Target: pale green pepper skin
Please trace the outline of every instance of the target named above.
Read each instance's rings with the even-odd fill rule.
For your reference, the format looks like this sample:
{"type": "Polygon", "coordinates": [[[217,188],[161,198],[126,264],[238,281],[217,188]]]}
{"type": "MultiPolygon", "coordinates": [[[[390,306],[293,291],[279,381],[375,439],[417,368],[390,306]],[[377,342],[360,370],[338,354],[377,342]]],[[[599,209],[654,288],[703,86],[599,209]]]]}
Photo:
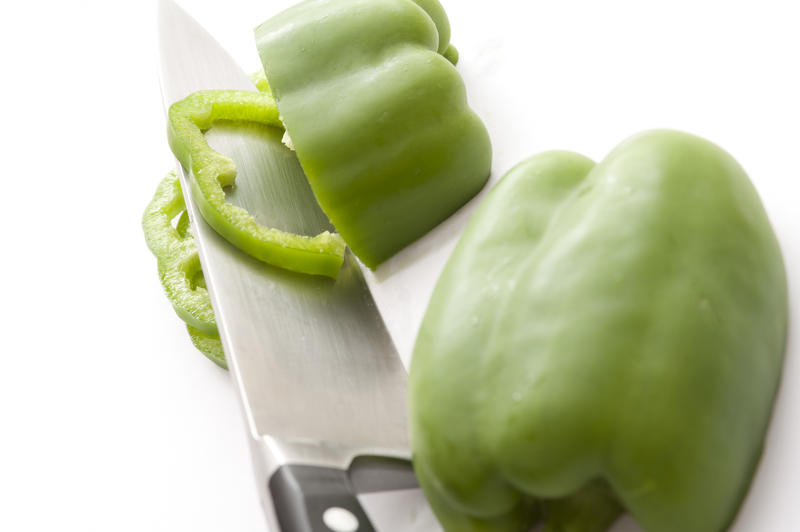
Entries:
{"type": "Polygon", "coordinates": [[[450,29],[446,14],[437,0],[306,0],[275,16],[256,29],[257,47],[282,120],[320,206],[347,243],[364,264],[373,268],[444,220],[478,192],[488,179],[491,162],[491,146],[487,131],[477,115],[468,107],[464,83],[450,60],[458,57],[449,43],[450,29]]]}
{"type": "Polygon", "coordinates": [[[410,374],[410,414],[415,467],[422,486],[446,531],[526,531],[539,518],[545,519],[547,531],[605,531],[624,507],[647,532],[721,532],[734,518],[758,462],[780,376],[787,331],[787,285],[780,249],[758,195],[741,167],[724,151],[703,139],[672,131],[651,131],[626,140],[599,164],[570,152],[547,152],[523,162],[500,181],[475,214],[438,282],[416,344],[410,374]]]}

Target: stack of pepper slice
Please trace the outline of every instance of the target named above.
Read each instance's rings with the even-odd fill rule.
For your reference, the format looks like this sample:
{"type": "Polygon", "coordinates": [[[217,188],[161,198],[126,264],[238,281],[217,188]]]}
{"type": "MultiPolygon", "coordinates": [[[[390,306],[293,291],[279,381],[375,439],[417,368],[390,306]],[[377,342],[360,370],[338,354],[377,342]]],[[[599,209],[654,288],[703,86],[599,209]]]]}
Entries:
{"type": "MultiPolygon", "coordinates": [[[[191,231],[179,180],[174,172],[169,172],[159,185],[143,216],[142,224],[147,245],[158,261],[159,276],[166,295],[179,317],[185,322],[193,345],[212,361],[225,369],[227,365],[194,240],[191,231]]],[[[197,93],[179,105],[178,119],[188,131],[188,138],[178,142],[189,158],[193,152],[196,165],[198,156],[225,162],[225,158],[214,152],[207,146],[197,125],[204,104],[213,107],[214,102],[228,101],[238,96],[240,91],[216,91],[216,98],[207,92],[197,93]]],[[[225,196],[221,189],[224,183],[211,179],[204,185],[212,190],[211,197],[216,199],[210,208],[239,222],[231,229],[242,231],[249,246],[257,250],[259,246],[257,229],[247,236],[249,223],[251,228],[255,223],[250,216],[239,208],[218,199],[225,196]]],[[[274,126],[278,125],[270,118],[274,110],[271,89],[262,71],[258,71],[249,76],[264,99],[251,99],[252,106],[262,105],[268,122],[274,126]]],[[[204,119],[219,118],[221,112],[218,107],[214,114],[204,119]]],[[[274,247],[268,238],[263,248],[274,247]]],[[[248,107],[247,100],[240,99],[238,104],[248,107]]],[[[281,232],[265,230],[268,234],[275,235],[281,232]]],[[[206,171],[214,168],[214,164],[207,164],[206,171]]],[[[337,258],[332,262],[337,270],[337,258]]],[[[229,110],[221,115],[231,116],[229,110]]],[[[248,117],[247,111],[239,109],[248,117]]]]}
{"type": "Polygon", "coordinates": [[[208,294],[195,243],[189,225],[189,221],[178,177],[171,171],[160,183],[143,216],[142,223],[147,245],[157,260],[160,280],[163,288],[176,313],[186,324],[193,343],[204,355],[223,368],[228,368],[220,341],[215,318],[208,294]],[[173,220],[177,220],[176,226],[172,225],[173,220]]]}

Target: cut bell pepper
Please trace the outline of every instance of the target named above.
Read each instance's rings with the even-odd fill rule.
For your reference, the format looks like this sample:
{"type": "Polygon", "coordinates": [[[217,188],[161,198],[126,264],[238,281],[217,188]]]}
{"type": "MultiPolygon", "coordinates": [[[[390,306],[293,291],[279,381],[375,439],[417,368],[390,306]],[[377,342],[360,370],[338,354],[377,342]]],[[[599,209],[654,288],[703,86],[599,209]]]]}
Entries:
{"type": "MultiPolygon", "coordinates": [[[[227,363],[220,339],[196,248],[190,228],[190,221],[185,206],[179,180],[174,172],[170,172],[161,182],[153,199],[147,208],[143,217],[143,227],[149,248],[158,259],[160,276],[164,289],[178,316],[185,321],[193,345],[207,357],[222,368],[227,369],[227,363]],[[173,229],[171,223],[177,216],[177,223],[173,229]]],[[[253,82],[260,91],[272,94],[262,70],[250,75],[253,82]]]]}
{"type": "Polygon", "coordinates": [[[450,44],[450,26],[446,15],[438,0],[307,0],[287,9],[255,29],[258,50],[286,130],[320,206],[357,257],[372,269],[447,218],[478,192],[489,178],[492,149],[487,131],[478,116],[468,107],[464,83],[453,64],[458,54],[450,44]]]}

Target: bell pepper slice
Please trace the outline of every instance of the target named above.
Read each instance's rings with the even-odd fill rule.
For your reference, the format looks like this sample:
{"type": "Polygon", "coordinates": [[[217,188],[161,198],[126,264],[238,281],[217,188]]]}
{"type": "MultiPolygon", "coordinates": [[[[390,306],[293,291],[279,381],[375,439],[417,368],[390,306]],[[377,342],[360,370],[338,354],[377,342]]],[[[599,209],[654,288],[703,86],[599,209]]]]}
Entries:
{"type": "Polygon", "coordinates": [[[272,91],[263,69],[257,71],[250,74],[250,78],[253,83],[260,92],[265,93],[269,95],[274,98],[272,91]]]}
{"type": "Polygon", "coordinates": [[[244,252],[269,264],[302,273],[336,277],[343,261],[345,246],[341,236],[326,231],[314,237],[299,235],[259,225],[248,211],[226,201],[223,188],[233,184],[236,174],[235,164],[231,159],[213,150],[206,141],[203,133],[218,120],[247,121],[282,128],[274,98],[267,92],[224,90],[198,91],[171,106],[168,115],[168,139],[173,152],[184,168],[189,169],[192,195],[205,221],[223,237],[244,252]]]}
{"type": "Polygon", "coordinates": [[[457,532],[515,532],[529,529],[538,515],[546,520],[546,531],[597,532],[606,530],[623,507],[648,532],[704,532],[725,530],[734,518],[757,465],[781,373],[788,323],[787,282],[780,248],[758,196],[743,169],[724,151],[704,139],[673,131],[651,131],[626,140],[599,164],[572,152],[551,152],[535,156],[510,171],[487,197],[469,223],[436,286],[417,339],[409,375],[411,441],[418,478],[445,530],[457,532]]]}
{"type": "Polygon", "coordinates": [[[198,276],[202,277],[199,259],[192,233],[188,229],[188,217],[182,216],[176,227],[172,226],[171,222],[186,210],[179,180],[174,172],[170,172],[160,183],[142,218],[142,224],[147,245],[157,260],[160,281],[165,292],[175,311],[182,320],[204,334],[211,336],[218,336],[216,321],[207,291],[204,285],[197,282],[198,276]]]}
{"type": "Polygon", "coordinates": [[[193,345],[205,356],[220,367],[224,369],[228,369],[227,361],[225,355],[220,339],[217,337],[208,335],[197,329],[187,324],[187,330],[193,345]]]}
{"type": "Polygon", "coordinates": [[[160,280],[168,299],[179,317],[185,322],[191,339],[196,348],[220,367],[228,368],[219,337],[215,318],[193,237],[189,227],[189,221],[178,177],[171,171],[160,183],[143,216],[142,223],[147,245],[157,259],[160,280]],[[171,221],[177,218],[174,228],[171,221]]]}
{"type": "Polygon", "coordinates": [[[491,143],[484,124],[468,106],[465,85],[454,65],[458,53],[450,44],[450,25],[438,0],[310,0],[296,4],[255,29],[259,53],[285,127],[318,203],[357,257],[372,269],[449,217],[485,185],[491,169],[491,143]]]}

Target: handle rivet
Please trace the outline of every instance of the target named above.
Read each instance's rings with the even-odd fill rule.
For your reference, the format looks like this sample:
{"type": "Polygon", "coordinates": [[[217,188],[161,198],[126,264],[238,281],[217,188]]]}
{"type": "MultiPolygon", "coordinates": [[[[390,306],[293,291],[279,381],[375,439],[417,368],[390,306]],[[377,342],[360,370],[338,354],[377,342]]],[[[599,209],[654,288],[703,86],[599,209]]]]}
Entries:
{"type": "Polygon", "coordinates": [[[326,509],[322,516],[324,524],[333,532],[356,532],[359,526],[359,522],[357,517],[353,513],[346,509],[339,507],[331,507],[326,509]]]}

